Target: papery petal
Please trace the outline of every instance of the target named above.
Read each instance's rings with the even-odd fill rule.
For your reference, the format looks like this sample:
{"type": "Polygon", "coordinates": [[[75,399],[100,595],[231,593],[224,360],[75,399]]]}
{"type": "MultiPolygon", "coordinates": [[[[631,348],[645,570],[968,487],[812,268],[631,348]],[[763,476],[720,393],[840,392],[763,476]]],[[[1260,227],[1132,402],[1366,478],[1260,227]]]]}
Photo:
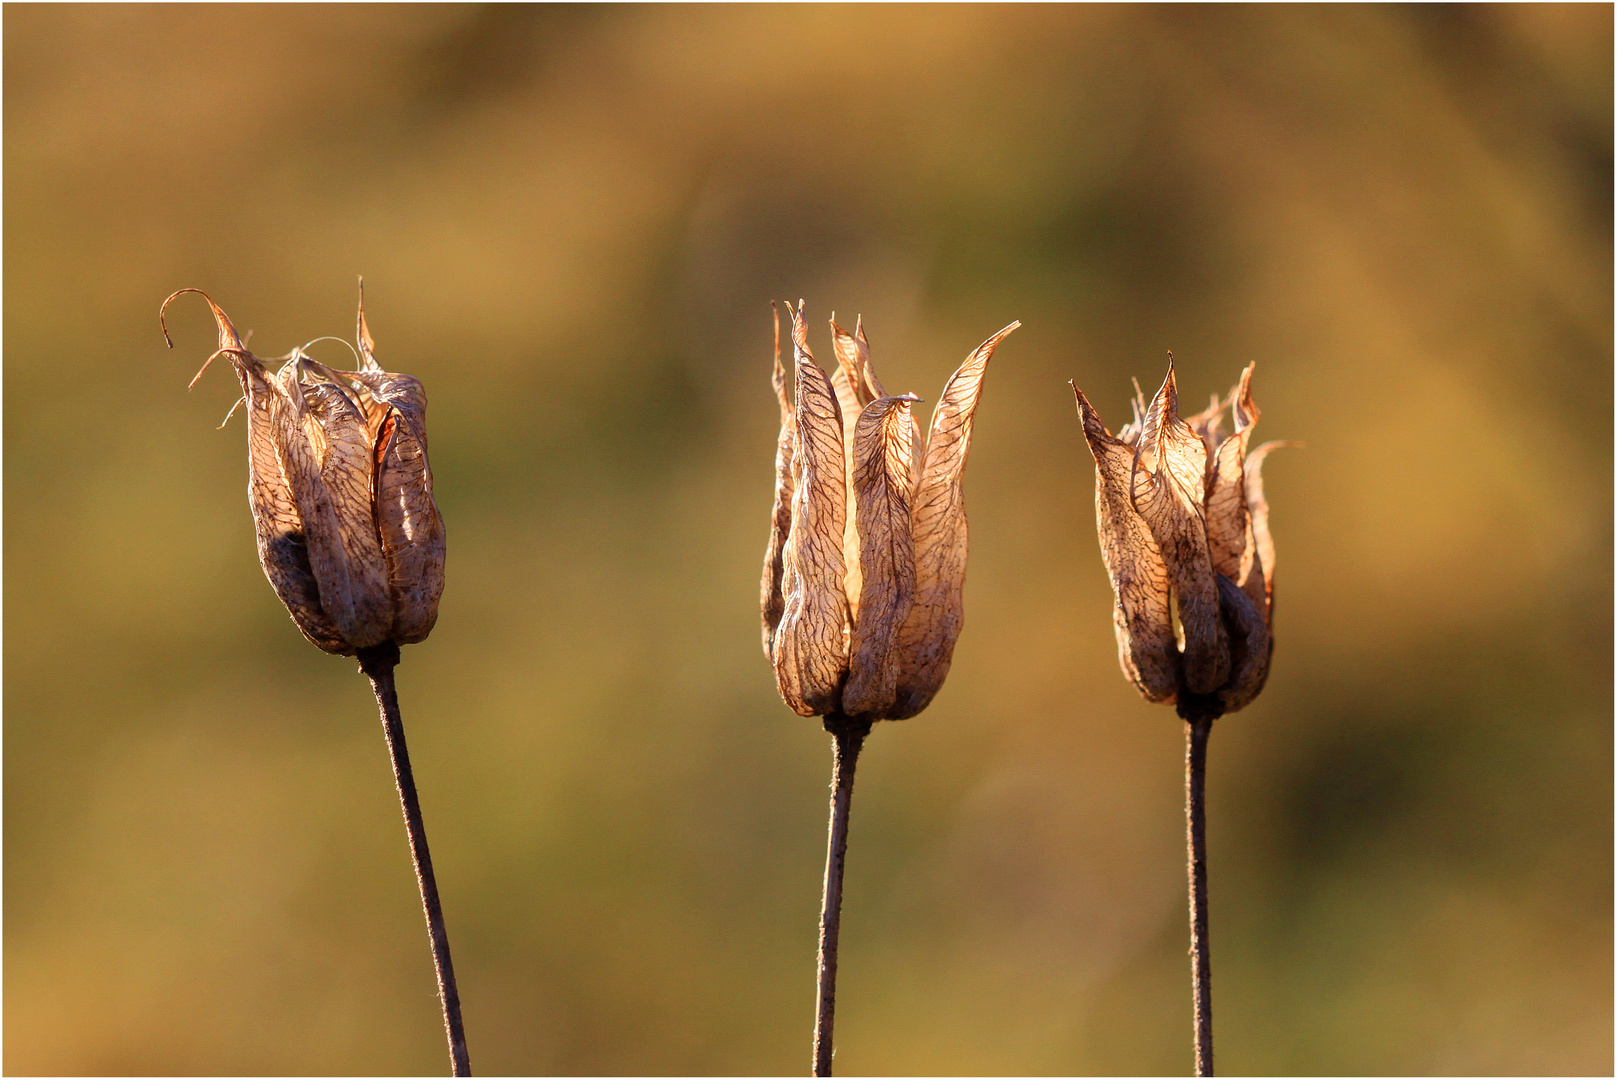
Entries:
{"type": "Polygon", "coordinates": [[[1223,440],[1209,464],[1205,507],[1206,525],[1213,570],[1240,586],[1261,612],[1266,607],[1263,573],[1248,515],[1244,468],[1246,452],[1252,429],[1260,415],[1251,395],[1250,383],[1254,365],[1247,365],[1229,399],[1234,416],[1235,434],[1223,440]]]}
{"type": "Polygon", "coordinates": [[[862,327],[862,316],[856,320],[856,332],[851,336],[832,319],[831,324],[834,348],[839,364],[839,371],[844,372],[846,381],[851,387],[861,410],[875,400],[887,396],[875,374],[871,362],[869,345],[862,327]]]}
{"type": "Polygon", "coordinates": [[[1299,445],[1288,441],[1270,441],[1252,450],[1245,462],[1245,490],[1249,517],[1264,587],[1266,621],[1273,632],[1273,603],[1274,549],[1268,525],[1268,506],[1262,485],[1261,468],[1266,457],[1273,449],[1299,445]]]}
{"type": "Polygon", "coordinates": [[[849,609],[844,589],[843,541],[847,501],[842,419],[830,381],[815,362],[807,344],[800,304],[792,313],[796,373],[795,410],[796,437],[793,458],[794,488],[783,575],[787,603],[776,633],[773,659],[780,693],[790,708],[804,716],[837,711],[848,662],[849,609]]]}
{"type": "Polygon", "coordinates": [[[391,639],[400,644],[413,644],[425,639],[435,624],[444,582],[446,539],[443,521],[434,500],[432,474],[426,451],[424,428],[418,427],[407,413],[395,408],[385,422],[375,445],[375,501],[377,525],[393,611],[391,639]]]}
{"type": "Polygon", "coordinates": [[[1172,622],[1167,568],[1148,527],[1133,506],[1131,489],[1135,452],[1119,439],[1112,437],[1076,384],[1073,388],[1089,446],[1096,463],[1096,506],[1097,530],[1103,558],[1115,595],[1114,624],[1122,669],[1147,700],[1166,703],[1175,699],[1181,678],[1181,663],[1172,622]]]}
{"type": "Polygon", "coordinates": [[[988,364],[998,344],[1021,324],[1015,321],[982,343],[950,378],[933,414],[912,509],[913,537],[916,566],[916,588],[913,606],[900,632],[901,666],[896,704],[891,719],[914,716],[927,706],[941,687],[952,661],[952,652],[963,623],[963,593],[968,551],[967,524],[962,485],[975,411],[988,364]]]}
{"type": "Polygon", "coordinates": [[[354,651],[321,608],[318,584],[310,564],[303,525],[288,479],[276,450],[277,432],[284,425],[288,406],[279,387],[271,379],[262,362],[249,352],[225,312],[203,291],[186,288],[165,299],[163,307],[183,293],[196,292],[209,304],[218,328],[219,348],[192,380],[193,385],[215,356],[224,355],[230,360],[240,383],[246,406],[249,459],[249,497],[260,564],[277,595],[304,636],[322,650],[344,656],[354,651]]]}
{"type": "Polygon", "coordinates": [[[298,378],[298,362],[292,359],[283,367],[276,380],[285,407],[275,417],[276,451],[304,526],[309,562],[320,592],[321,607],[348,644],[360,649],[387,640],[392,612],[371,502],[371,445],[360,412],[331,384],[304,385],[298,378]]]}
{"type": "Polygon", "coordinates": [[[370,433],[375,520],[392,612],[390,637],[400,645],[424,641],[435,624],[444,583],[446,540],[443,520],[435,502],[426,431],[426,396],[421,382],[411,376],[386,371],[378,361],[364,311],[363,282],[361,278],[356,338],[361,358],[361,370],[345,376],[361,388],[367,427],[370,433]]]}
{"type": "Polygon", "coordinates": [[[1221,400],[1217,395],[1213,395],[1208,408],[1195,415],[1185,418],[1185,423],[1203,439],[1210,462],[1222,440],[1220,434],[1222,415],[1227,403],[1221,400]]]}
{"type": "Polygon", "coordinates": [[[367,325],[364,307],[364,293],[363,278],[360,276],[356,339],[361,358],[360,370],[379,372],[383,370],[375,356],[375,345],[367,325]]]}
{"type": "Polygon", "coordinates": [[[306,533],[283,461],[277,450],[276,431],[293,430],[289,404],[258,361],[235,363],[245,396],[249,454],[249,493],[260,564],[276,593],[305,637],[324,651],[342,655],[352,654],[353,648],[322,608],[318,583],[310,562],[306,533]]]}
{"type": "MultiPolygon", "coordinates": [[[[830,378],[841,409],[846,475],[851,478],[854,471],[855,429],[863,409],[871,399],[860,376],[856,344],[836,322],[833,316],[830,322],[838,365],[830,378]]],[[[844,586],[850,609],[850,621],[857,621],[862,591],[862,576],[853,502],[853,490],[850,484],[843,542],[845,575],[844,586]]]]}
{"type": "Polygon", "coordinates": [[[1207,466],[1205,442],[1177,414],[1177,392],[1171,360],[1168,375],[1147,412],[1136,459],[1132,485],[1133,503],[1155,538],[1176,594],[1184,633],[1183,664],[1186,685],[1193,693],[1209,693],[1222,686],[1229,674],[1229,645],[1220,614],[1203,509],[1207,466]]]}
{"type": "Polygon", "coordinates": [[[911,530],[911,501],[914,484],[912,455],[914,422],[909,409],[914,396],[875,399],[862,412],[855,431],[853,487],[863,590],[851,637],[849,676],[843,695],[842,712],[850,716],[884,717],[894,706],[900,665],[898,634],[912,606],[916,575],[911,530]]]}
{"type": "Polygon", "coordinates": [[[1237,711],[1251,702],[1262,689],[1268,674],[1273,643],[1263,612],[1244,591],[1220,573],[1216,578],[1221,604],[1222,617],[1230,642],[1231,672],[1227,682],[1218,692],[1226,713],[1237,711]]]}
{"type": "Polygon", "coordinates": [[[766,656],[773,660],[773,645],[776,631],[785,609],[785,594],[783,590],[783,564],[785,547],[790,530],[793,489],[792,463],[795,422],[792,406],[787,393],[785,372],[781,363],[778,306],[775,310],[775,347],[772,380],[780,411],[780,426],[775,459],[775,490],[769,542],[767,547],[760,590],[761,596],[763,646],[766,656]]]}

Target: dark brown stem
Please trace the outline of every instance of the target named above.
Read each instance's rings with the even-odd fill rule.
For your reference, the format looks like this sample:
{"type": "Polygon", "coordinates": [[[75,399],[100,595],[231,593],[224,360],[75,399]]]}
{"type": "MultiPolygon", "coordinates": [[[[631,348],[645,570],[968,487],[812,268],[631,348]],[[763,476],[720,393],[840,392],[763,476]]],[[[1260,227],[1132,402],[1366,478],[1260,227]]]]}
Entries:
{"type": "Polygon", "coordinates": [[[1186,796],[1191,956],[1194,1012],[1196,1077],[1214,1076],[1208,899],[1205,815],[1205,772],[1207,741],[1218,710],[1185,709],[1181,706],[1181,716],[1187,713],[1186,796]]]}
{"type": "Polygon", "coordinates": [[[825,716],[824,727],[834,736],[832,788],[827,860],[821,915],[818,967],[818,1005],[814,1044],[814,1077],[832,1076],[833,1037],[840,913],[851,801],[857,760],[864,741],[871,728],[871,722],[854,720],[839,714],[825,716]]]}
{"type": "Polygon", "coordinates": [[[398,645],[390,642],[357,651],[361,671],[370,679],[381,714],[428,929],[454,1076],[470,1076],[469,1058],[462,1023],[460,1005],[444,920],[396,695],[394,669],[399,659],[398,645]]]}

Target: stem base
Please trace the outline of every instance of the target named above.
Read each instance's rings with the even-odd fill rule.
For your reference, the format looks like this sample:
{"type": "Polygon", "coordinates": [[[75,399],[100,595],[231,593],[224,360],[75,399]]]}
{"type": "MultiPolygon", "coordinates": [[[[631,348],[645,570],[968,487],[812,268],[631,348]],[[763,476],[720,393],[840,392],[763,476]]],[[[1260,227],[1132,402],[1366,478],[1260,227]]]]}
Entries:
{"type": "Polygon", "coordinates": [[[827,863],[822,904],[818,965],[818,1006],[814,1042],[814,1077],[832,1076],[833,1034],[835,1011],[835,990],[843,881],[853,785],[857,759],[873,722],[833,713],[824,717],[824,727],[833,737],[833,767],[827,863]]]}
{"type": "Polygon", "coordinates": [[[462,1024],[460,1004],[439,896],[403,729],[394,680],[394,670],[401,656],[396,643],[388,642],[356,651],[361,670],[369,679],[379,706],[427,924],[454,1076],[470,1076],[469,1058],[462,1024]]]}

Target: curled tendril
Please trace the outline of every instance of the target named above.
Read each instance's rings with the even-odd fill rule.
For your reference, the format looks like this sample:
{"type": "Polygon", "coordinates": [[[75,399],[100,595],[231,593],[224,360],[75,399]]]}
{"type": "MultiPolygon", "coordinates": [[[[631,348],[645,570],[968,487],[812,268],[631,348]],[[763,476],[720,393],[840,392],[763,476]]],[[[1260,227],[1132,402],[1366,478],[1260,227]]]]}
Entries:
{"type": "Polygon", "coordinates": [[[246,401],[245,395],[239,396],[228,412],[226,416],[217,427],[216,430],[220,430],[224,428],[241,404],[246,401]]]}
{"type": "Polygon", "coordinates": [[[175,346],[166,327],[166,308],[178,296],[188,293],[197,293],[208,303],[215,317],[219,333],[219,349],[208,357],[188,385],[188,389],[194,386],[215,359],[221,355],[239,356],[251,360],[251,355],[227,316],[205,291],[194,288],[185,288],[170,294],[160,307],[160,324],[167,346],[171,349],[175,346]]]}

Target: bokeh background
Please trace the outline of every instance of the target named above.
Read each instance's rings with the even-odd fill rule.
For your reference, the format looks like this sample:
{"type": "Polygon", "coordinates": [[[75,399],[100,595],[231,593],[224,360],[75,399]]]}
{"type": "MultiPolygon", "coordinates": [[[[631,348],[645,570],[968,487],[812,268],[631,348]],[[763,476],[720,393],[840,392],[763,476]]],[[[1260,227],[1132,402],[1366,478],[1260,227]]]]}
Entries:
{"type": "Polygon", "coordinates": [[[453,942],[474,1065],[481,1073],[803,1073],[808,1065],[830,740],[780,703],[758,642],[756,592],[773,479],[769,300],[807,298],[815,349],[827,355],[826,316],[863,314],[886,385],[933,399],[970,348],[1014,317],[1025,323],[993,360],[967,478],[973,540],[965,628],[948,685],[925,715],[875,732],[859,771],[845,912],[837,1059],[841,1073],[1176,1073],[1191,1068],[1180,721],[1140,700],[1119,674],[1093,520],[1092,470],[1065,380],[1077,379],[1114,427],[1126,418],[1130,376],[1154,385],[1172,348],[1192,403],[1257,361],[1258,437],[1305,440],[1267,465],[1278,555],[1279,645],[1266,694],[1215,729],[1209,794],[1218,1063],[1228,1073],[1611,1073],[1613,1068],[1612,425],[1612,7],[1105,7],[7,6],[4,13],[5,1071],[12,1073],[441,1073],[446,1065],[424,931],[381,735],[363,678],[299,638],[254,561],[240,417],[216,431],[237,390],[226,369],[183,389],[215,338],[201,301],[177,303],[165,352],[157,303],[179,286],[206,287],[267,356],[327,333],[350,337],[359,272],[383,361],[425,380],[450,576],[436,633],[405,653],[400,688],[453,942]]]}

